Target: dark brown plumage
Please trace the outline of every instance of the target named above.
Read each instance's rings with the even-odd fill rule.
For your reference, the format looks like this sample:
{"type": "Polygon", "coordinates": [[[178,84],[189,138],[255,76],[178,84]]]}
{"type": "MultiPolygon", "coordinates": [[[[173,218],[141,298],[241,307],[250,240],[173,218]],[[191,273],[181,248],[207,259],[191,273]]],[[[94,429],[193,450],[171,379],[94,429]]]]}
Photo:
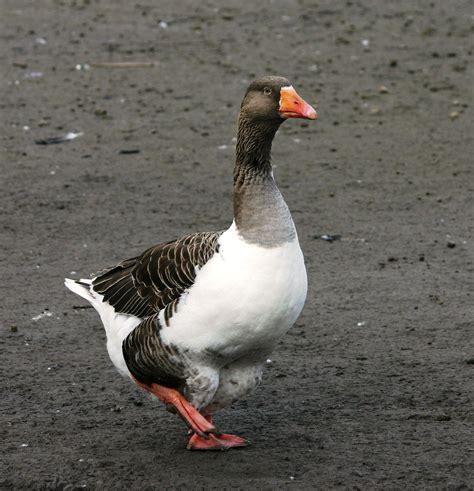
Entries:
{"type": "Polygon", "coordinates": [[[202,267],[218,249],[218,239],[223,232],[208,232],[187,235],[177,240],[157,245],[147,250],[140,256],[126,260],[111,268],[99,273],[92,283],[93,290],[104,296],[103,300],[113,306],[116,312],[146,318],[164,309],[166,321],[170,318],[182,293],[193,284],[196,274],[196,268],[202,267]]]}

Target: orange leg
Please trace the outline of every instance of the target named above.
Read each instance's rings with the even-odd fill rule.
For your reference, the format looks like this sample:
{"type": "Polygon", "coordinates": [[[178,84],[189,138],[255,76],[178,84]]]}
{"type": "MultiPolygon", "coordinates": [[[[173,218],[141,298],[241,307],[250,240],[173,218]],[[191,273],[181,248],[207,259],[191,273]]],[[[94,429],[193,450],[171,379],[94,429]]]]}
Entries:
{"type": "MultiPolygon", "coordinates": [[[[250,443],[242,438],[234,435],[222,433],[217,435],[213,434],[207,435],[207,438],[203,438],[200,434],[194,433],[189,440],[187,447],[188,450],[227,450],[231,448],[246,447],[250,443]]],[[[204,417],[211,424],[213,424],[211,414],[204,417]]]]}
{"type": "Polygon", "coordinates": [[[210,439],[212,433],[219,433],[210,420],[201,415],[198,410],[189,403],[180,392],[175,389],[169,388],[153,383],[151,385],[147,385],[139,381],[133,377],[133,380],[142,388],[153,394],[166,404],[174,407],[189,426],[195,435],[204,440],[210,439]]]}

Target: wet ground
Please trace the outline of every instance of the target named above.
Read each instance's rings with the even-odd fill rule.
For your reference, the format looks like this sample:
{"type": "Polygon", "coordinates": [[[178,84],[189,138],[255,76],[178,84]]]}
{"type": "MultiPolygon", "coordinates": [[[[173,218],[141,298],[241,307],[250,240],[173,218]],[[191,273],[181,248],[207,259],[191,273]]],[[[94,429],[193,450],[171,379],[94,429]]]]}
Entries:
{"type": "Polygon", "coordinates": [[[65,0],[33,2],[6,0],[0,4],[1,120],[1,427],[0,489],[472,489],[474,484],[473,375],[474,183],[472,165],[472,10],[470,2],[283,1],[263,2],[146,2],[65,0]],[[250,448],[224,453],[192,453],[184,450],[187,438],[183,423],[115,373],[104,348],[105,336],[95,313],[62,287],[63,276],[79,278],[151,246],[192,231],[223,229],[231,222],[231,190],[235,121],[243,91],[252,78],[267,73],[285,75],[308,102],[317,102],[320,119],[315,124],[292,120],[283,126],[274,145],[275,175],[293,213],[307,262],[310,286],[306,308],[292,331],[281,342],[257,392],[220,415],[219,426],[253,440],[250,448]],[[84,133],[66,144],[38,145],[34,141],[69,133],[84,133]],[[144,62],[143,66],[111,68],[103,62],[144,62]],[[331,242],[319,238],[326,233],[341,237],[331,242]]]}

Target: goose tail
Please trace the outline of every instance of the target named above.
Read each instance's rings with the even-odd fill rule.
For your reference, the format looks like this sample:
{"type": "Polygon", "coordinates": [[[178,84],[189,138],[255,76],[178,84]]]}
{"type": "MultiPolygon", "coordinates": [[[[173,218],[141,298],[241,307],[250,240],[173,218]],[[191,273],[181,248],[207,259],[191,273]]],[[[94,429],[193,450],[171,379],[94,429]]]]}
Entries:
{"type": "Polygon", "coordinates": [[[91,291],[92,280],[86,279],[75,280],[66,278],[64,283],[66,287],[70,290],[83,298],[89,302],[95,307],[97,300],[93,295],[91,291]]]}

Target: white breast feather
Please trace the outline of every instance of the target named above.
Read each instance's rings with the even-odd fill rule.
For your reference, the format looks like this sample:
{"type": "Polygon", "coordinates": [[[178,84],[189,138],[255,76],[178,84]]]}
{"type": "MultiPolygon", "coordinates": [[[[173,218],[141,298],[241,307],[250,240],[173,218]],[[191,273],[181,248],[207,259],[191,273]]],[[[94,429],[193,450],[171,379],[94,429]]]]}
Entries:
{"type": "MultiPolygon", "coordinates": [[[[219,252],[199,270],[194,284],[179,302],[178,310],[170,320],[170,325],[163,328],[161,334],[163,341],[198,352],[205,349],[211,349],[229,357],[239,356],[250,350],[259,349],[263,352],[271,348],[296,320],[302,309],[307,294],[307,280],[303,257],[297,238],[292,242],[273,248],[266,248],[245,242],[239,235],[234,225],[221,236],[219,252]]],[[[165,326],[163,317],[161,325],[165,326]]]]}

